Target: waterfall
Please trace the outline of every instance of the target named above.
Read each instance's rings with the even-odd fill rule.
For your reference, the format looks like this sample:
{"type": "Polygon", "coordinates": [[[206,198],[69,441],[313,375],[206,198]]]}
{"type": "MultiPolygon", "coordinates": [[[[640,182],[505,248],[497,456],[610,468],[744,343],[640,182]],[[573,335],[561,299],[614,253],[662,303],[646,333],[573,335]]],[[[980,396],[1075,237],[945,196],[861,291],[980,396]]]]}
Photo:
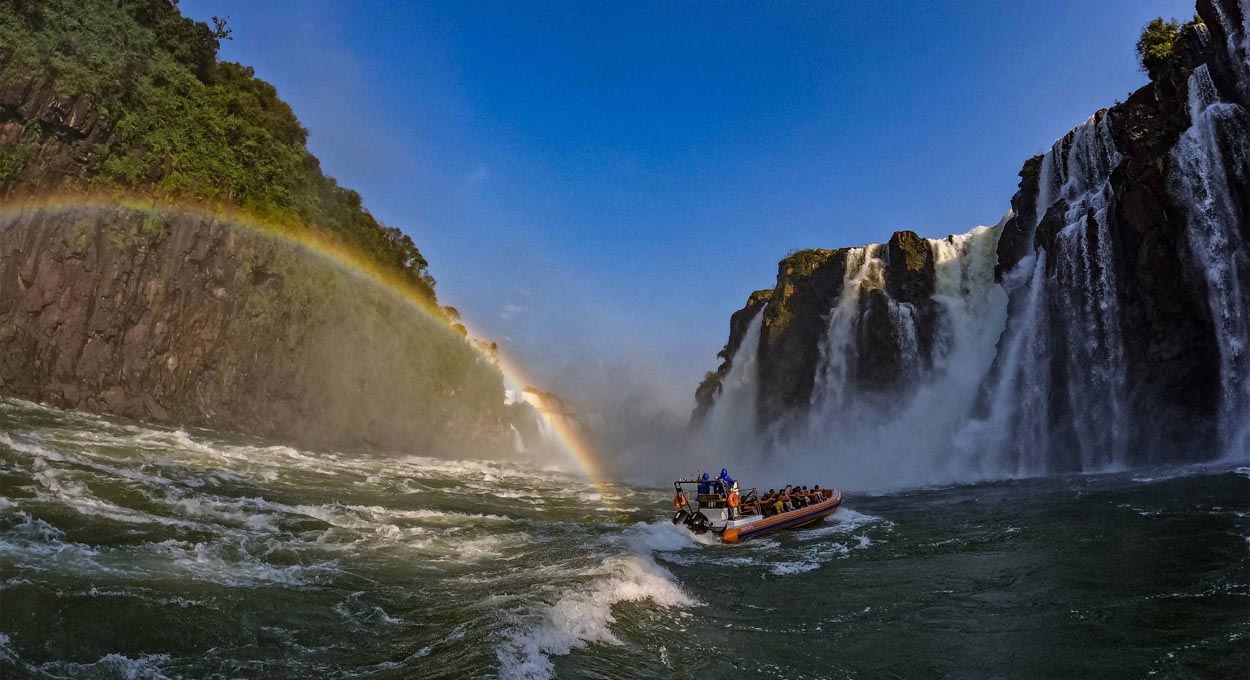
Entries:
{"type": "MultiPolygon", "coordinates": [[[[1162,83],[1121,107],[1097,113],[1053,143],[1037,165],[1036,185],[1021,187],[1020,199],[1035,197],[1035,210],[1015,215],[1007,251],[1019,260],[994,283],[999,228],[979,228],[960,236],[929,240],[933,280],[925,280],[930,261],[916,256],[913,239],[840,250],[842,283],[829,301],[825,332],[813,340],[810,326],[803,328],[804,362],[816,354],[810,402],[768,426],[765,439],[779,455],[769,462],[795,460],[796,470],[821,464],[853,485],[891,486],[1081,471],[1107,471],[1160,460],[1164,447],[1181,444],[1188,424],[1196,429],[1193,450],[1167,452],[1173,461],[1213,458],[1207,444],[1216,433],[1226,459],[1250,460],[1250,109],[1250,1],[1212,1],[1227,55],[1193,69],[1187,84],[1189,126],[1163,159],[1159,149],[1180,111],[1173,83],[1162,83]],[[900,243],[906,243],[907,263],[889,262],[900,243]],[[1211,421],[1200,411],[1211,397],[1219,397],[1211,421]],[[1219,395],[1199,392],[1212,386],[1218,372],[1219,395]],[[1161,116],[1152,106],[1177,107],[1161,116]]],[[[1207,25],[1191,24],[1193,55],[1214,48],[1207,25]]],[[[822,277],[820,290],[837,284],[822,277]]]]}
{"type": "Polygon", "coordinates": [[[936,370],[949,370],[957,358],[957,352],[969,347],[986,313],[994,275],[998,229],[993,227],[978,227],[965,234],[949,236],[941,239],[927,239],[934,254],[935,266],[935,290],[933,298],[943,311],[938,320],[934,340],[933,361],[936,370]]]}
{"type": "Polygon", "coordinates": [[[556,427],[562,425],[571,425],[572,417],[567,408],[558,398],[549,398],[534,388],[526,387],[522,389],[505,389],[505,404],[526,404],[533,410],[535,430],[529,440],[513,426],[514,436],[514,443],[518,451],[536,455],[555,456],[563,455],[565,448],[556,427]]]}
{"type": "Polygon", "coordinates": [[[741,342],[731,358],[731,368],[722,381],[722,388],[708,414],[703,427],[714,438],[712,444],[718,449],[732,448],[755,441],[757,429],[757,401],[759,385],[759,364],[758,360],[762,323],[767,305],[763,305],[752,317],[741,342]]]}
{"type": "Polygon", "coordinates": [[[1114,144],[1108,115],[1096,115],[1054,143],[1043,157],[1038,180],[1036,213],[1029,240],[1036,244],[1038,227],[1056,228],[1052,256],[1042,246],[1021,260],[1002,282],[1012,301],[1009,322],[999,346],[999,363],[986,386],[987,415],[966,425],[958,444],[971,455],[1000,456],[995,464],[1005,475],[1043,474],[1056,468],[1052,447],[1073,448],[1075,457],[1065,464],[1089,471],[1126,463],[1127,409],[1124,400],[1126,377],[1115,255],[1106,212],[1113,199],[1109,176],[1121,159],[1114,144]],[[1066,408],[1072,441],[1055,441],[1052,432],[1056,406],[1066,408]]]}
{"type": "Polygon", "coordinates": [[[511,429],[513,436],[513,447],[514,453],[524,453],[526,448],[524,440],[520,432],[515,425],[510,424],[509,427],[511,429]]]}
{"type": "Polygon", "coordinates": [[[1062,341],[1055,344],[1066,379],[1068,413],[1079,454],[1080,469],[1089,470],[1124,464],[1127,439],[1124,350],[1113,244],[1106,214],[1112,198],[1110,174],[1121,158],[1113,143],[1108,116],[1104,115],[1098,120],[1092,118],[1074,131],[1058,175],[1062,182],[1056,198],[1066,202],[1062,226],[1055,243],[1055,272],[1048,282],[1054,320],[1063,332],[1062,341]]]}
{"type": "Polygon", "coordinates": [[[1005,322],[1006,299],[993,278],[999,227],[979,227],[967,233],[927,241],[934,258],[933,312],[926,318],[916,304],[888,299],[885,304],[890,337],[898,354],[900,380],[893,388],[882,392],[879,385],[857,383],[864,327],[875,322],[870,318],[869,297],[885,295],[886,245],[876,244],[848,250],[842,287],[829,313],[827,330],[820,347],[821,361],[806,423],[790,440],[779,443],[785,454],[810,466],[812,452],[836,470],[839,477],[863,486],[889,486],[901,483],[922,484],[966,477],[976,462],[953,454],[952,443],[965,416],[970,411],[994,356],[994,347],[1005,322]],[[919,341],[923,323],[932,323],[932,344],[926,357],[919,341]]]}
{"type": "Polygon", "coordinates": [[[998,348],[1002,363],[987,382],[988,416],[982,420],[971,420],[962,427],[955,445],[965,456],[981,460],[983,468],[1015,476],[1035,473],[1045,469],[1049,447],[1049,351],[1045,276],[1047,255],[1044,250],[1024,258],[1004,280],[1003,286],[1009,293],[1013,309],[998,348]],[[988,458],[996,453],[1000,458],[988,458]]]}
{"type": "MultiPolygon", "coordinates": [[[[835,411],[845,408],[854,393],[851,385],[856,354],[855,340],[861,319],[861,299],[865,291],[884,288],[882,245],[873,244],[867,246],[849,249],[846,258],[845,272],[840,294],[829,315],[828,328],[824,341],[820,348],[820,362],[812,398],[813,405],[818,405],[827,411],[835,411]]],[[[892,328],[902,321],[903,313],[895,312],[891,317],[892,328]]],[[[895,332],[896,337],[907,332],[895,332]]]]}
{"type": "Polygon", "coordinates": [[[1171,188],[1178,203],[1185,207],[1186,221],[1185,237],[1190,255],[1205,279],[1207,303],[1219,350],[1219,372],[1221,383],[1219,422],[1221,436],[1227,455],[1242,457],[1250,453],[1250,250],[1248,243],[1246,207],[1234,196],[1230,182],[1234,177],[1244,186],[1250,176],[1250,116],[1242,107],[1221,101],[1205,64],[1194,71],[1188,81],[1191,127],[1185,132],[1171,154],[1175,165],[1171,188]]]}
{"type": "Polygon", "coordinates": [[[1238,25],[1228,17],[1221,2],[1217,1],[1210,3],[1215,11],[1222,29],[1227,37],[1226,44],[1227,53],[1236,73],[1241,89],[1250,96],[1250,3],[1240,0],[1239,5],[1242,17],[1242,24],[1238,25]]]}

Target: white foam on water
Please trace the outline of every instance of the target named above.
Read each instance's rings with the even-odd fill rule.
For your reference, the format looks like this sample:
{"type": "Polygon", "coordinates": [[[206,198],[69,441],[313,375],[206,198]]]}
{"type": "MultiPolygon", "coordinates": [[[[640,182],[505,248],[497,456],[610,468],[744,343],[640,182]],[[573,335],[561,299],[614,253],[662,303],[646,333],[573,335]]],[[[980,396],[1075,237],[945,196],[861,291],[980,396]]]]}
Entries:
{"type": "Polygon", "coordinates": [[[0,659],[11,663],[20,664],[20,657],[12,645],[10,637],[6,634],[0,632],[0,659]]]}
{"type": "Polygon", "coordinates": [[[342,619],[351,625],[364,628],[376,626],[380,624],[391,625],[400,625],[406,623],[403,619],[392,617],[381,606],[366,604],[363,600],[367,594],[362,590],[351,594],[347,598],[335,605],[334,610],[342,619]]]}
{"type": "Polygon", "coordinates": [[[820,563],[811,561],[800,561],[798,562],[781,562],[772,565],[769,570],[773,575],[784,576],[802,573],[814,570],[820,567],[820,563]]]}
{"type": "Polygon", "coordinates": [[[491,495],[501,498],[515,500],[533,505],[544,505],[545,502],[540,495],[533,491],[522,491],[506,489],[498,489],[486,487],[483,491],[491,495]]]}
{"type": "MultiPolygon", "coordinates": [[[[490,559],[501,559],[508,552],[532,543],[532,538],[529,534],[519,532],[511,534],[491,535],[475,539],[455,541],[440,541],[441,545],[431,543],[425,547],[434,548],[447,553],[439,560],[466,563],[475,563],[490,559]]],[[[520,554],[514,554],[512,558],[520,557],[520,554]]]]}
{"type": "Polygon", "coordinates": [[[710,534],[694,535],[683,526],[669,522],[662,521],[649,523],[639,522],[635,524],[619,538],[637,554],[647,554],[653,552],[673,552],[701,545],[713,545],[719,543],[718,539],[710,534]]]}
{"type": "Polygon", "coordinates": [[[612,606],[622,602],[649,600],[662,607],[694,606],[695,601],[685,594],[670,574],[647,556],[639,555],[612,556],[586,574],[592,578],[585,588],[565,592],[557,601],[530,618],[529,624],[514,628],[497,648],[501,677],[510,680],[535,680],[553,677],[555,668],[549,656],[564,655],[592,644],[622,644],[610,627],[616,620],[612,612],[612,606]]]}
{"type": "Polygon", "coordinates": [[[21,521],[0,535],[0,556],[12,561],[13,566],[21,570],[40,571],[54,571],[95,578],[107,575],[123,575],[135,571],[129,564],[125,570],[107,565],[105,551],[83,544],[67,540],[63,531],[43,520],[34,518],[25,513],[18,513],[21,521]]]}
{"type": "Polygon", "coordinates": [[[187,498],[171,491],[164,499],[157,499],[165,503],[174,511],[184,516],[199,519],[238,524],[252,532],[275,532],[279,529],[276,524],[278,517],[269,503],[263,499],[251,498],[226,499],[221,497],[201,495],[187,498]]]}
{"type": "Polygon", "coordinates": [[[799,535],[799,539],[809,539],[818,538],[832,534],[841,534],[850,533],[864,526],[878,524],[888,528],[892,528],[892,523],[879,517],[858,512],[846,507],[841,507],[833,514],[823,520],[822,524],[811,528],[803,529],[799,535]]]}
{"type": "Polygon", "coordinates": [[[198,528],[196,524],[173,518],[167,518],[124,507],[99,498],[92,493],[85,484],[73,479],[71,475],[63,470],[49,465],[45,457],[39,456],[32,459],[33,479],[41,485],[39,497],[45,500],[55,500],[81,514],[101,517],[120,522],[141,524],[145,523],[192,528],[198,528]]]}
{"type": "Polygon", "coordinates": [[[253,587],[263,585],[275,585],[295,587],[319,583],[340,570],[336,560],[319,562],[307,565],[299,564],[284,566],[272,565],[251,554],[245,547],[201,542],[192,544],[186,541],[169,540],[145,546],[147,553],[160,561],[150,566],[158,570],[168,565],[196,579],[233,587],[253,587]]]}
{"type": "Polygon", "coordinates": [[[515,519],[507,516],[492,514],[468,513],[423,509],[404,510],[387,508],[379,506],[371,506],[349,505],[344,507],[357,512],[366,513],[375,518],[422,520],[443,523],[486,522],[502,522],[506,523],[515,522],[515,519]]]}
{"type": "Polygon", "coordinates": [[[41,664],[36,667],[41,673],[53,677],[113,677],[128,680],[171,680],[170,676],[165,675],[162,671],[161,666],[170,662],[169,655],[145,655],[133,659],[121,654],[113,653],[105,656],[93,663],[80,663],[60,661],[41,664]]]}
{"type": "Polygon", "coordinates": [[[555,672],[550,656],[564,655],[592,644],[622,644],[610,628],[616,621],[611,608],[621,602],[649,601],[663,608],[696,606],[697,602],[685,593],[669,571],[655,562],[652,552],[673,553],[716,541],[706,536],[696,537],[683,527],[662,521],[650,523],[640,522],[630,527],[622,534],[609,540],[627,548],[630,553],[605,557],[599,565],[578,575],[590,581],[576,587],[559,591],[555,601],[527,614],[515,613],[516,621],[497,648],[501,677],[511,680],[551,678],[555,672]]]}
{"type": "Polygon", "coordinates": [[[59,451],[48,448],[35,443],[12,438],[9,434],[0,432],[0,443],[5,445],[14,451],[49,460],[60,461],[64,460],[59,451]]]}
{"type": "Polygon", "coordinates": [[[409,663],[428,656],[438,647],[463,640],[466,633],[465,626],[461,625],[456,627],[446,635],[429,644],[422,647],[400,661],[388,661],[377,664],[368,669],[372,671],[389,671],[404,667],[409,663]]]}

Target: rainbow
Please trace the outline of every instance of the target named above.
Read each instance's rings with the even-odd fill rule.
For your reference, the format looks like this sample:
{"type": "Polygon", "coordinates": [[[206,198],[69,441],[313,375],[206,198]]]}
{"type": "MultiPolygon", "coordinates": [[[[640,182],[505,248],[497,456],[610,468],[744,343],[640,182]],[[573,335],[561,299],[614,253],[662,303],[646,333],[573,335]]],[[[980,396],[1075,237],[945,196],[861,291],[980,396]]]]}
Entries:
{"type": "MultiPolygon", "coordinates": [[[[189,214],[222,221],[261,235],[279,238],[392,293],[410,308],[445,326],[453,333],[452,322],[439,305],[410,282],[392,270],[379,265],[357,249],[329,234],[296,221],[265,218],[236,208],[180,201],[176,204],[127,195],[52,194],[12,198],[0,204],[0,217],[9,217],[35,210],[49,211],[130,209],[148,212],[189,214]]],[[[606,499],[607,481],[598,459],[579,431],[564,418],[552,418],[549,423],[564,453],[606,499]]],[[[507,360],[499,352],[489,352],[469,341],[472,348],[500,369],[507,387],[520,389],[533,384],[513,361],[507,360]]],[[[461,322],[470,336],[478,335],[462,318],[461,322]]]]}

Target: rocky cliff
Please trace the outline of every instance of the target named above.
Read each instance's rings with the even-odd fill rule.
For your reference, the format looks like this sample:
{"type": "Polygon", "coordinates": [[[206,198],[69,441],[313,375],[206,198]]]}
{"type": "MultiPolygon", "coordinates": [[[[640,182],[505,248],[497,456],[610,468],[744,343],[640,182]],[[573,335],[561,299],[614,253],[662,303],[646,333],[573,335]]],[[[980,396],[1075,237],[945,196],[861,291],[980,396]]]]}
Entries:
{"type": "Polygon", "coordinates": [[[418,311],[403,296],[294,243],[216,217],[151,209],[29,206],[0,214],[0,392],[52,404],[158,422],[249,433],[319,447],[346,446],[433,454],[510,450],[512,410],[504,406],[502,377],[495,365],[442,320],[418,311]]]}
{"type": "Polygon", "coordinates": [[[450,309],[438,307],[425,260],[408,235],[379,223],[362,207],[359,195],[324,175],[305,145],[307,133],[273,88],[244,66],[217,61],[217,46],[230,32],[221,22],[212,27],[184,18],[169,0],[51,0],[0,4],[0,393],[80,409],[181,426],[204,426],[322,447],[363,447],[399,452],[487,455],[513,450],[516,428],[535,419],[525,406],[505,405],[503,379],[488,350],[475,349],[450,309]],[[327,248],[350,255],[352,267],[326,256],[327,248]]]}
{"type": "Polygon", "coordinates": [[[757,352],[757,392],[752,417],[772,442],[819,448],[821,439],[872,428],[874,446],[891,445],[884,432],[907,428],[898,418],[912,418],[913,435],[928,405],[949,421],[930,427],[933,448],[1011,472],[1087,469],[1250,452],[1247,349],[1250,345],[1250,233],[1247,226],[1250,167],[1250,60],[1245,0],[1200,0],[1196,20],[1183,26],[1160,24],[1151,44],[1150,83],[1059,139],[1049,151],[1025,162],[1011,211],[998,226],[942,240],[899,231],[884,245],[796,252],[781,262],[772,293],[755,295],[735,319],[766,303],[758,347],[738,348],[746,327],[735,322],[720,370],[699,386],[697,417],[713,409],[717,388],[740,351],[757,352]]]}

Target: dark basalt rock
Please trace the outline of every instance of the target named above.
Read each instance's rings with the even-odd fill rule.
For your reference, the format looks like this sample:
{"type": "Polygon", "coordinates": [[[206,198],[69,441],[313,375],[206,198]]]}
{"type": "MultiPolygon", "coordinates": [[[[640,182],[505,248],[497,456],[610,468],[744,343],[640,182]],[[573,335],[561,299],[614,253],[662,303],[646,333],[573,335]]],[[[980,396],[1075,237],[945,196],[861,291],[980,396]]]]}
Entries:
{"type": "MultiPolygon", "coordinates": [[[[1110,178],[1111,203],[1106,215],[1122,326],[1133,449],[1141,462],[1151,462],[1160,451],[1215,452],[1215,417],[1219,401],[1218,349],[1206,301],[1205,278],[1186,249],[1184,212],[1171,195],[1172,150],[1189,125],[1188,78],[1195,68],[1205,63],[1223,100],[1250,106],[1227,50],[1228,39],[1219,21],[1220,12],[1234,25],[1240,25],[1242,10],[1237,0],[1198,0],[1197,8],[1204,25],[1186,24],[1176,38],[1170,65],[1126,100],[1095,115],[1106,116],[1120,159],[1110,178]]],[[[808,408],[820,360],[820,343],[827,331],[828,314],[840,295],[847,250],[808,250],[782,260],[765,319],[762,336],[760,418],[765,426],[808,408]]],[[[916,314],[921,365],[932,360],[934,262],[927,242],[912,232],[897,232],[886,245],[885,290],[868,290],[862,297],[852,379],[865,391],[886,393],[906,385],[905,367],[898,361],[901,349],[888,321],[891,304],[909,303],[916,314]]],[[[997,246],[996,280],[1002,281],[1032,250],[1046,249],[1049,273],[1055,272],[1058,232],[1067,225],[1065,201],[1038,206],[1038,183],[1043,157],[1038,155],[1023,163],[1018,190],[1011,200],[1012,213],[1002,226],[997,246]]],[[[1049,396],[1053,440],[1063,446],[1075,405],[1056,387],[1049,396]]],[[[1250,240],[1250,188],[1242,171],[1230,166],[1230,176],[1239,178],[1233,192],[1242,208],[1240,231],[1250,240]]],[[[1056,360],[1048,368],[1054,385],[1063,385],[1068,372],[1086,369],[1056,360]]],[[[1056,454],[1057,468],[1077,466],[1076,459],[1056,454]]],[[[1090,214],[1083,221],[1091,239],[1097,226],[1090,214]]],[[[1013,295],[1008,308],[1017,311],[1021,301],[1013,295]]]]}
{"type": "Polygon", "coordinates": [[[394,293],[349,274],[290,243],[239,230],[218,219],[201,215],[126,209],[76,209],[33,207],[0,215],[0,384],[5,394],[81,410],[110,413],[151,422],[245,433],[318,448],[361,447],[398,452],[463,454],[511,450],[511,416],[502,399],[503,386],[500,372],[441,321],[421,317],[394,293]]]}
{"type": "Polygon", "coordinates": [[[819,345],[827,330],[827,320],[832,302],[840,292],[847,262],[847,249],[829,250],[816,249],[796,252],[779,262],[777,282],[766,310],[761,332],[759,416],[762,423],[773,422],[792,409],[805,406],[809,402],[815,382],[815,369],[819,360],[819,345]]]}
{"type": "Polygon", "coordinates": [[[928,241],[911,231],[900,231],[893,234],[887,244],[886,290],[895,301],[917,304],[929,301],[934,292],[935,263],[932,249],[928,241]]]}
{"type": "MultiPolygon", "coordinates": [[[[757,407],[761,423],[771,423],[808,406],[815,384],[816,372],[832,306],[842,292],[849,249],[830,250],[814,249],[794,252],[779,263],[776,286],[770,291],[756,291],[745,308],[734,314],[729,341],[720,356],[725,360],[716,372],[709,373],[697,391],[694,421],[700,420],[712,404],[731,365],[727,358],[737,349],[756,307],[766,301],[759,348],[760,391],[757,407]]],[[[861,358],[851,379],[866,387],[886,391],[896,386],[904,375],[905,360],[890,322],[889,301],[912,304],[917,321],[923,363],[928,362],[934,331],[935,310],[933,300],[935,265],[931,244],[911,231],[897,232],[885,246],[885,289],[865,301],[863,319],[855,340],[856,352],[861,358]]]]}
{"type": "MultiPolygon", "coordinates": [[[[926,366],[931,364],[937,309],[932,297],[935,291],[936,264],[932,246],[927,240],[912,231],[900,231],[894,233],[887,243],[887,266],[885,271],[886,291],[894,302],[911,305],[917,328],[919,356],[919,364],[926,366]]],[[[865,385],[872,385],[879,382],[893,386],[903,375],[883,374],[878,378],[868,374],[863,376],[865,385]]],[[[894,341],[889,345],[893,348],[893,362],[902,365],[903,361],[899,354],[903,349],[894,341]]],[[[861,354],[868,351],[868,347],[860,347],[861,354]]]]}
{"type": "Polygon", "coordinates": [[[1037,189],[1043,155],[1038,155],[1027,160],[1019,173],[1020,181],[1017,192],[1011,200],[1012,214],[1003,225],[997,247],[998,262],[995,267],[995,279],[1001,281],[1006,273],[1012,270],[1028,252],[1030,240],[1028,233],[1029,226],[1037,222],[1037,189]]]}
{"type": "MultiPolygon", "coordinates": [[[[722,390],[722,382],[732,368],[733,358],[738,352],[751,321],[768,300],[772,293],[768,288],[754,292],[749,296],[745,306],[731,315],[729,340],[726,345],[717,355],[723,360],[716,371],[708,372],[696,390],[696,406],[691,417],[693,423],[701,422],[722,390]]],[[[758,348],[747,348],[747,351],[758,351],[758,348]]]]}

